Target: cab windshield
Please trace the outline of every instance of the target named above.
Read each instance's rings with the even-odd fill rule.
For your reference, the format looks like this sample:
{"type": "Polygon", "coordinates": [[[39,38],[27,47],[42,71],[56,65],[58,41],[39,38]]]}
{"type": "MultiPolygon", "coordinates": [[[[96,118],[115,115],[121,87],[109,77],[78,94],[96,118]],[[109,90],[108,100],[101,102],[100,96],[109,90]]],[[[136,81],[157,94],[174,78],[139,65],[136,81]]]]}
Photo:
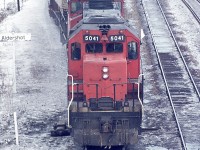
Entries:
{"type": "Polygon", "coordinates": [[[106,52],[109,53],[119,53],[123,52],[123,44],[121,43],[107,43],[106,46],[106,52]]]}
{"type": "MultiPolygon", "coordinates": [[[[101,43],[87,43],[85,46],[86,53],[102,53],[104,48],[103,49],[104,45],[101,43]]],[[[122,53],[123,51],[123,44],[121,43],[107,43],[105,46],[106,53],[122,53]]]]}
{"type": "Polygon", "coordinates": [[[103,45],[100,43],[90,43],[86,44],[86,48],[85,46],[86,50],[86,53],[99,53],[103,52],[103,45]]]}

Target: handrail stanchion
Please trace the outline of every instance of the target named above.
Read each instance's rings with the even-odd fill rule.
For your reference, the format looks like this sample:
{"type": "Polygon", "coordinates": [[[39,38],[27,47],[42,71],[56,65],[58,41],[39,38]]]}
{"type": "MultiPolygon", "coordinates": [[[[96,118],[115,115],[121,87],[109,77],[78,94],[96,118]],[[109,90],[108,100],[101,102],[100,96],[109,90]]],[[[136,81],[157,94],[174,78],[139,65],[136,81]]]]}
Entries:
{"type": "Polygon", "coordinates": [[[143,110],[143,106],[140,96],[140,80],[141,76],[145,75],[144,74],[140,74],[138,79],[138,83],[135,84],[138,84],[138,99],[142,107],[142,111],[143,110]]]}
{"type": "MultiPolygon", "coordinates": [[[[72,81],[71,80],[72,92],[71,90],[72,94],[71,99],[69,103],[67,108],[68,114],[68,127],[70,127],[70,116],[69,115],[70,107],[73,101],[74,97],[74,87],[73,76],[68,74],[67,77],[71,77],[72,81]]],[[[68,92],[69,92],[69,91],[68,90],[68,92]]]]}

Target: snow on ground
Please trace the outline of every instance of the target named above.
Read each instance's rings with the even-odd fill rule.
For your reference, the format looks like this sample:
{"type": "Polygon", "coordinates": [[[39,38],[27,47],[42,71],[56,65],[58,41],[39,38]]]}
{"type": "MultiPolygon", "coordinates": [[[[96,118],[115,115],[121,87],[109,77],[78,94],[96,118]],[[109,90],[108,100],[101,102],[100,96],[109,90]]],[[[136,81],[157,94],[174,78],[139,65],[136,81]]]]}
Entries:
{"type": "MultiPolygon", "coordinates": [[[[0,3],[0,9],[6,9],[12,4],[18,5],[17,4],[17,0],[1,0],[0,3]]],[[[28,0],[19,0],[20,4],[20,6],[23,6],[23,3],[27,1],[28,0]]]]}
{"type": "Polygon", "coordinates": [[[52,125],[61,117],[67,117],[63,115],[66,109],[66,105],[67,101],[66,97],[67,93],[66,81],[67,69],[67,59],[65,46],[60,43],[59,28],[54,24],[53,19],[49,17],[48,10],[48,0],[28,0],[24,5],[22,10],[14,15],[7,17],[0,25],[0,33],[31,33],[32,37],[31,41],[0,42],[0,86],[2,93],[0,93],[0,149],[34,149],[73,149],[73,143],[71,138],[53,138],[49,135],[52,125]],[[19,138],[20,146],[16,148],[15,144],[13,118],[12,112],[17,112],[19,129],[19,138]],[[14,73],[14,66],[16,71],[16,85],[17,93],[13,95],[14,73]],[[17,60],[13,61],[14,55],[17,60]]]}
{"type": "MultiPolygon", "coordinates": [[[[12,14],[16,13],[18,11],[18,7],[17,7],[18,5],[17,0],[0,0],[0,22],[9,15],[12,14]]],[[[24,4],[27,0],[19,0],[19,5],[21,10],[23,8],[24,4]]]]}
{"type": "MultiPolygon", "coordinates": [[[[189,63],[190,72],[191,71],[195,72],[196,76],[196,78],[200,77],[200,43],[199,45],[200,39],[199,40],[200,34],[200,27],[199,23],[195,20],[192,14],[188,9],[182,2],[181,0],[174,1],[172,0],[168,0],[168,4],[169,6],[167,10],[169,15],[170,13],[171,15],[170,23],[173,24],[173,29],[176,34],[177,39],[182,51],[183,51],[183,54],[189,63]]],[[[193,103],[182,108],[182,110],[180,107],[181,115],[187,118],[188,118],[186,123],[183,126],[183,133],[185,129],[187,132],[188,130],[191,135],[192,136],[187,136],[190,138],[185,138],[186,144],[188,149],[195,150],[199,150],[200,148],[200,139],[199,135],[200,135],[199,125],[200,113],[199,106],[200,106],[198,98],[194,97],[190,97],[194,99],[196,98],[197,103],[193,103]]],[[[200,15],[200,10],[196,6],[195,12],[200,15]]],[[[191,4],[195,2],[195,0],[191,1],[187,1],[191,4]]],[[[199,86],[199,83],[197,83],[197,86],[199,86]]]]}
{"type": "Polygon", "coordinates": [[[170,11],[173,15],[175,27],[176,33],[183,33],[179,35],[181,40],[180,40],[179,44],[183,45],[188,46],[188,51],[184,52],[187,53],[189,52],[194,58],[190,65],[195,69],[198,70],[200,70],[200,61],[199,63],[200,57],[200,43],[199,45],[200,39],[199,41],[200,33],[200,26],[198,22],[196,21],[191,21],[191,18],[193,18],[193,16],[186,6],[183,4],[181,0],[176,1],[170,0],[169,1],[169,7],[170,11]]]}
{"type": "MultiPolygon", "coordinates": [[[[48,14],[48,4],[47,0],[29,0],[23,4],[23,9],[19,12],[12,16],[7,17],[0,25],[0,33],[8,33],[12,32],[19,33],[32,33],[32,41],[16,42],[10,42],[4,43],[0,42],[0,91],[4,91],[0,95],[0,149],[6,150],[15,149],[23,149],[28,150],[45,149],[52,150],[56,149],[60,150],[67,149],[77,150],[78,149],[74,144],[72,139],[68,137],[60,138],[54,138],[50,137],[49,132],[54,122],[63,117],[66,109],[66,97],[67,89],[66,84],[67,64],[66,51],[64,45],[61,44],[59,40],[60,37],[58,29],[48,14]],[[20,146],[16,148],[15,144],[13,118],[12,114],[14,111],[18,113],[19,135],[20,146]],[[14,65],[16,70],[16,83],[17,93],[13,94],[13,84],[14,65]],[[15,55],[17,61],[12,61],[15,55]]],[[[143,54],[143,60],[148,61],[143,63],[146,81],[145,91],[156,91],[152,94],[158,94],[157,91],[161,91],[160,96],[150,97],[153,95],[149,92],[145,96],[146,111],[149,113],[147,125],[157,126],[159,121],[163,127],[162,120],[170,119],[170,113],[167,112],[168,109],[164,109],[168,103],[167,101],[163,102],[164,106],[158,105],[161,103],[161,98],[165,95],[164,86],[158,84],[158,78],[160,82],[159,71],[152,52],[149,51],[149,53],[143,54]],[[153,70],[158,76],[157,80],[149,75],[153,70]],[[154,110],[149,110],[150,106],[155,104],[159,106],[154,110]],[[152,62],[149,62],[148,56],[152,58],[152,62]],[[154,87],[152,83],[157,84],[154,87]]],[[[170,143],[170,138],[166,133],[166,128],[157,131],[162,133],[153,132],[150,134],[145,134],[139,143],[138,149],[168,149],[167,143],[170,143]]],[[[128,9],[131,9],[131,0],[126,0],[130,3],[127,4],[128,9]]],[[[129,21],[134,24],[137,24],[134,19],[129,21]]],[[[133,17],[133,14],[128,14],[129,19],[133,17]]],[[[1,8],[3,0],[0,0],[1,8]]],[[[175,140],[171,136],[171,140],[175,140]]]]}
{"type": "MultiPolygon", "coordinates": [[[[148,49],[143,49],[144,42],[141,49],[142,60],[143,64],[143,69],[145,76],[145,87],[144,104],[145,114],[143,117],[143,125],[149,126],[154,125],[159,126],[160,124],[161,129],[157,132],[142,133],[141,139],[139,140],[138,149],[143,149],[145,144],[147,149],[176,149],[180,143],[177,138],[179,136],[173,135],[178,131],[173,131],[172,128],[176,129],[176,125],[172,125],[172,121],[168,121],[171,119],[173,120],[171,112],[171,106],[168,106],[167,99],[165,94],[163,94],[165,91],[165,87],[163,87],[162,79],[152,78],[152,74],[156,74],[156,76],[160,78],[158,69],[155,63],[158,60],[154,60],[155,56],[151,59],[154,52],[153,48],[150,47],[152,41],[147,34],[145,38],[147,41],[148,49]]],[[[165,2],[165,9],[169,10],[168,14],[174,15],[173,25],[177,36],[181,39],[179,43],[183,45],[182,48],[186,46],[190,47],[184,51],[188,53],[193,56],[193,60],[190,64],[190,66],[198,71],[199,67],[199,33],[199,23],[191,21],[192,16],[193,17],[181,1],[181,0],[176,1],[170,0],[166,1],[162,0],[165,2]],[[179,34],[179,33],[183,32],[183,35],[179,34]]],[[[187,142],[187,148],[193,150],[193,149],[198,150],[199,148],[199,140],[198,135],[199,132],[198,127],[190,126],[186,123],[183,125],[187,127],[191,133],[196,133],[196,140],[194,138],[187,142]]],[[[199,104],[194,103],[195,107],[191,105],[184,107],[181,114],[186,117],[187,117],[192,113],[191,110],[197,115],[195,119],[199,118],[199,104]]],[[[131,4],[131,0],[126,0],[126,7],[130,12],[134,12],[134,9],[131,4]]],[[[133,25],[138,24],[134,19],[138,16],[132,13],[129,21],[133,25]]],[[[195,94],[191,97],[194,101],[198,101],[198,100],[195,94]]],[[[148,26],[147,29],[144,25],[144,29],[148,35],[148,26]]],[[[191,122],[189,118],[187,122],[191,122]]]]}
{"type": "Polygon", "coordinates": [[[11,2],[16,2],[13,0],[1,0],[0,3],[0,9],[6,9],[7,8],[7,4],[11,2]]]}

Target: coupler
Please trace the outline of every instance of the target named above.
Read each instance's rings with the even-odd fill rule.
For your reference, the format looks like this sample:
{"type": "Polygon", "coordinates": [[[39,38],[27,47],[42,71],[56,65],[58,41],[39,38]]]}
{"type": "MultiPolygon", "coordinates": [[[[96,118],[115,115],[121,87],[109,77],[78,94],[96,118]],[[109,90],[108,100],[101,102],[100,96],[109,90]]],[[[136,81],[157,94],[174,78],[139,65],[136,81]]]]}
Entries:
{"type": "Polygon", "coordinates": [[[72,129],[65,124],[67,123],[60,124],[56,123],[53,127],[53,130],[51,132],[51,136],[55,137],[60,136],[70,136],[71,130],[72,129]]]}

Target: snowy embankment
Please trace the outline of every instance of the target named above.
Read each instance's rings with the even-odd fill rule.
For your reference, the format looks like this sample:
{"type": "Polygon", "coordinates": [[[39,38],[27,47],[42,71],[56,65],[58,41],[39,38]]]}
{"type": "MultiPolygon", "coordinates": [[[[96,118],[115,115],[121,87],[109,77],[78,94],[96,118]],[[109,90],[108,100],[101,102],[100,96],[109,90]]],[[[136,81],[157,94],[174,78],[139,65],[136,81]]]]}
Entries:
{"type": "MultiPolygon", "coordinates": [[[[0,0],[0,22],[8,16],[8,15],[13,14],[17,12],[18,5],[17,0],[0,0]]],[[[23,6],[26,1],[29,1],[27,0],[19,0],[19,5],[20,7],[18,8],[22,9],[23,6]]]]}
{"type": "Polygon", "coordinates": [[[67,86],[66,88],[67,80],[66,76],[67,74],[67,59],[65,46],[60,43],[59,28],[54,24],[53,19],[49,17],[48,10],[48,0],[29,0],[23,5],[23,9],[19,12],[13,15],[9,16],[0,23],[0,33],[31,33],[31,41],[22,41],[4,42],[0,41],[0,136],[0,149],[15,149],[16,147],[20,149],[67,149],[65,148],[73,149],[72,139],[68,138],[52,138],[49,134],[53,124],[61,117],[66,117],[65,114],[67,99],[67,86]],[[13,116],[13,112],[17,112],[19,136],[19,146],[15,145],[14,127],[13,116]]]}
{"type": "Polygon", "coordinates": [[[7,9],[9,3],[14,3],[16,1],[14,0],[1,0],[0,3],[0,9],[7,9]]]}

